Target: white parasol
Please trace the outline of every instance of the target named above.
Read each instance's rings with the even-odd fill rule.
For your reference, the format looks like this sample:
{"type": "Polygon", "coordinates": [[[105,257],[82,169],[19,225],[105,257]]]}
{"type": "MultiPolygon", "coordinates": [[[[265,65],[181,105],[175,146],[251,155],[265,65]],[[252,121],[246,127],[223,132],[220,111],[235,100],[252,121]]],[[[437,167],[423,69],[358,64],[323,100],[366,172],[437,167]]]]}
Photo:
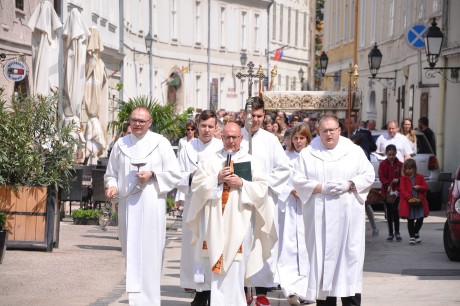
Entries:
{"type": "Polygon", "coordinates": [[[85,131],[86,147],[89,152],[89,164],[96,164],[99,155],[100,157],[106,148],[106,136],[105,132],[108,122],[108,85],[106,72],[104,63],[100,56],[104,48],[98,27],[90,27],[91,34],[87,48],[86,75],[86,79],[84,100],[86,112],[89,119],[85,131]]]}
{"type": "Polygon", "coordinates": [[[32,31],[32,50],[33,72],[33,86],[32,90],[33,94],[38,94],[48,96],[51,92],[51,88],[55,89],[59,87],[59,74],[58,63],[59,53],[58,30],[62,28],[62,24],[50,1],[41,1],[33,13],[27,25],[32,31]]]}
{"type": "Polygon", "coordinates": [[[81,106],[83,101],[85,81],[86,46],[90,31],[84,23],[78,8],[73,8],[70,13],[63,30],[65,65],[64,86],[63,109],[66,124],[74,123],[79,125],[81,117],[81,106]]]}

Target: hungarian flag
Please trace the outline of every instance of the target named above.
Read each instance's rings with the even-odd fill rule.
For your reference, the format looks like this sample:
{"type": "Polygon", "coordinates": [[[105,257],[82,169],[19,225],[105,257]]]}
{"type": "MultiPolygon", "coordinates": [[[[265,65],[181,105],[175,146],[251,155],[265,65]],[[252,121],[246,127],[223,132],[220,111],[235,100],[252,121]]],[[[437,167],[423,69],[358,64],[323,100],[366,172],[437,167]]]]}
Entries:
{"type": "Polygon", "coordinates": [[[277,49],[276,49],[273,59],[273,60],[278,61],[282,59],[284,54],[283,53],[283,49],[281,48],[277,49]]]}

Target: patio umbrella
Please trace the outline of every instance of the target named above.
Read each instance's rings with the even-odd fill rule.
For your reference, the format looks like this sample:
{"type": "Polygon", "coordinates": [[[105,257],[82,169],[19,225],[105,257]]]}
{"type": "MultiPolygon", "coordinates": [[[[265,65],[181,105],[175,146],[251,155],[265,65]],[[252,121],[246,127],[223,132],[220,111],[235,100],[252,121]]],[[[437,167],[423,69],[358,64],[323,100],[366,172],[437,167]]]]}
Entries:
{"type": "Polygon", "coordinates": [[[64,49],[65,65],[63,106],[64,120],[66,124],[72,123],[79,126],[81,117],[81,106],[83,101],[85,82],[86,45],[90,32],[84,22],[78,9],[74,7],[70,13],[63,30],[64,49]]]}
{"type": "Polygon", "coordinates": [[[98,157],[103,154],[106,147],[106,136],[104,131],[106,130],[108,121],[108,85],[106,72],[104,63],[100,56],[104,48],[98,27],[90,27],[91,34],[87,48],[86,73],[86,79],[84,100],[86,112],[89,119],[85,131],[86,147],[89,152],[89,164],[96,164],[98,157]]]}
{"type": "Polygon", "coordinates": [[[41,1],[31,16],[27,25],[32,31],[32,55],[33,77],[33,85],[32,90],[33,94],[38,94],[47,96],[51,93],[50,88],[59,88],[59,76],[58,61],[59,55],[58,30],[62,28],[62,24],[50,1],[41,1]]]}

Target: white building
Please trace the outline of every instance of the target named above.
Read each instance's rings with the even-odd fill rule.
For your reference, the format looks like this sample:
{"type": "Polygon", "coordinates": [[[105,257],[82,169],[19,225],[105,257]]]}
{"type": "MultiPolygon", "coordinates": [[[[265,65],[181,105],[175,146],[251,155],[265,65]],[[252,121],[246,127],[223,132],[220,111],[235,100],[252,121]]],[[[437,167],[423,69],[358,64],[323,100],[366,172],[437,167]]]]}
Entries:
{"type": "MultiPolygon", "coordinates": [[[[454,172],[459,163],[458,153],[460,146],[455,126],[460,114],[460,105],[457,100],[460,93],[460,85],[446,80],[440,74],[435,74],[433,78],[429,78],[430,71],[425,69],[428,65],[424,48],[417,49],[413,46],[417,37],[408,35],[416,25],[430,26],[434,17],[445,36],[442,55],[435,67],[460,67],[460,20],[455,18],[460,11],[460,1],[422,0],[411,0],[403,1],[387,0],[379,1],[361,0],[359,4],[359,13],[357,45],[357,61],[359,68],[358,93],[362,98],[360,114],[362,120],[375,119],[379,128],[391,119],[401,122],[403,118],[410,117],[413,121],[416,128],[419,117],[427,116],[432,130],[436,133],[437,147],[437,156],[444,171],[454,172]],[[382,54],[382,62],[375,78],[371,78],[367,57],[376,43],[382,54]]],[[[325,24],[325,51],[329,51],[339,44],[343,36],[341,24],[339,20],[332,28],[325,24]]],[[[335,5],[337,1],[326,1],[325,13],[334,12],[330,7],[335,5]]],[[[443,74],[452,80],[450,70],[444,70],[443,74]]],[[[331,20],[332,16],[325,16],[325,20],[331,20]]],[[[422,42],[424,37],[418,37],[422,42]]]]}

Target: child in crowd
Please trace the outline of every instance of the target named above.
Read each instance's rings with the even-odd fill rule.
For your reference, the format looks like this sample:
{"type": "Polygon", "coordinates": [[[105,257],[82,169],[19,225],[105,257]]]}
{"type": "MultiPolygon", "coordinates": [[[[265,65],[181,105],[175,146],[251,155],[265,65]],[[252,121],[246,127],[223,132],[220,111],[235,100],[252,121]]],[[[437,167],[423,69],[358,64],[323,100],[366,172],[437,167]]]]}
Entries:
{"type": "Polygon", "coordinates": [[[401,242],[402,240],[399,230],[400,229],[399,214],[399,181],[403,164],[396,156],[396,149],[395,145],[391,144],[386,147],[385,151],[387,158],[380,163],[378,173],[380,182],[382,183],[381,192],[385,200],[385,205],[389,234],[387,241],[393,241],[396,236],[396,241],[401,242]],[[397,195],[393,202],[388,200],[387,196],[391,194],[397,195]]]}
{"type": "Polygon", "coordinates": [[[429,216],[429,208],[425,193],[428,191],[428,187],[423,175],[417,173],[416,163],[413,159],[409,159],[404,162],[403,169],[403,175],[400,179],[400,216],[403,218],[407,218],[408,222],[408,230],[410,237],[410,244],[414,245],[417,243],[421,243],[419,232],[423,224],[424,217],[429,216]]]}

